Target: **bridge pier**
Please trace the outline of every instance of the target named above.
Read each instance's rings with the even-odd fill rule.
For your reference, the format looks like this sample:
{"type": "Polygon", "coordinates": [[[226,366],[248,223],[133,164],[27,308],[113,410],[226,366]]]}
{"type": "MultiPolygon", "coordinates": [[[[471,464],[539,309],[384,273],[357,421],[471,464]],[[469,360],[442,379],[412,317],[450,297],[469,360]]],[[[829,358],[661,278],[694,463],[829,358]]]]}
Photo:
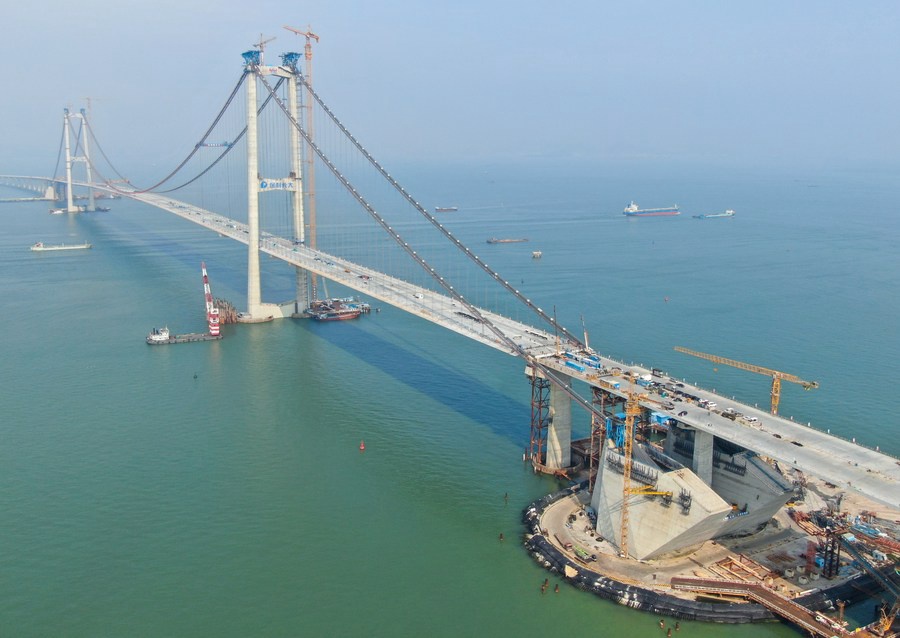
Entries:
{"type": "Polygon", "coordinates": [[[691,467],[693,471],[706,485],[712,485],[713,458],[713,451],[714,437],[712,433],[697,429],[694,429],[694,446],[691,467]]]}
{"type": "Polygon", "coordinates": [[[667,455],[680,459],[690,458],[690,469],[707,485],[711,486],[714,462],[714,436],[711,432],[681,424],[671,427],[665,441],[664,450],[667,455]]]}
{"type": "MultiPolygon", "coordinates": [[[[534,468],[538,471],[550,473],[558,473],[571,467],[572,399],[561,388],[550,382],[542,373],[527,365],[524,371],[532,386],[531,409],[531,439],[528,454],[534,468]]],[[[556,376],[569,378],[557,372],[556,376]]]]}
{"type": "MultiPolygon", "coordinates": [[[[551,470],[562,470],[571,466],[572,400],[566,392],[556,384],[552,384],[550,388],[550,403],[549,422],[547,430],[546,456],[545,465],[551,470]]],[[[566,377],[570,383],[572,377],[566,377]]]]}

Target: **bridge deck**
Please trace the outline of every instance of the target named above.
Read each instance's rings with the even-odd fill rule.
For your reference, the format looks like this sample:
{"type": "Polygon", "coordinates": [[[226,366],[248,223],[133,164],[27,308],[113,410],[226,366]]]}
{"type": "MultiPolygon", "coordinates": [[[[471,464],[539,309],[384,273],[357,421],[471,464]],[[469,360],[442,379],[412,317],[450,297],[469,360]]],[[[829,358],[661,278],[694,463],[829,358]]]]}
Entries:
{"type": "MultiPolygon", "coordinates": [[[[482,309],[482,314],[549,368],[622,397],[628,396],[629,389],[648,398],[642,402],[645,407],[664,413],[693,428],[709,431],[716,436],[838,485],[845,485],[872,499],[895,508],[900,507],[900,461],[881,453],[714,393],[686,384],[683,391],[717,403],[716,410],[708,410],[691,403],[670,403],[670,399],[649,391],[624,375],[631,373],[633,380],[652,371],[601,356],[599,369],[587,367],[582,371],[567,365],[568,359],[557,351],[556,337],[548,332],[482,309]],[[759,420],[754,424],[728,419],[721,414],[728,407],[759,420]],[[622,372],[613,376],[614,368],[622,372]]],[[[263,233],[260,239],[261,251],[427,320],[479,342],[512,355],[516,355],[487,328],[475,320],[449,296],[429,290],[340,258],[294,243],[289,239],[263,233]]],[[[125,193],[117,189],[116,193],[164,210],[235,240],[247,244],[249,235],[247,225],[207,210],[152,193],[125,193]]],[[[100,190],[114,191],[102,185],[93,185],[100,190]]]]}

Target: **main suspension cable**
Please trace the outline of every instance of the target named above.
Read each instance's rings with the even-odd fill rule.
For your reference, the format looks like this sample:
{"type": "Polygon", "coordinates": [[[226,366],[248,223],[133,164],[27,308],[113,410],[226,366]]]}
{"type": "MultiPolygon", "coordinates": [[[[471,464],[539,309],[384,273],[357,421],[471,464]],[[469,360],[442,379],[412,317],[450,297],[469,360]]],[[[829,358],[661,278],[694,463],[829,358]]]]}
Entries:
{"type": "Polygon", "coordinates": [[[388,182],[422,215],[456,246],[460,250],[490,276],[536,314],[552,328],[560,332],[570,341],[581,349],[586,349],[585,345],[575,336],[557,322],[555,318],[550,316],[518,291],[460,241],[410,195],[374,158],[338,119],[324,102],[308,83],[301,73],[296,71],[299,80],[329,117],[352,143],[388,182]]]}
{"type": "Polygon", "coordinates": [[[526,363],[564,391],[567,395],[589,412],[603,418],[599,410],[573,389],[571,385],[559,377],[556,372],[545,366],[535,357],[505,334],[501,329],[481,313],[480,309],[471,303],[445,279],[420,255],[406,242],[350,183],[297,121],[261,74],[259,78],[291,123],[298,131],[309,146],[338,180],[366,211],[410,257],[417,263],[455,300],[464,306],[480,323],[488,328],[512,353],[526,361],[526,363]]]}
{"type": "Polygon", "coordinates": [[[227,100],[210,126],[200,140],[182,162],[164,178],[155,184],[145,189],[123,190],[108,183],[108,187],[115,191],[125,194],[139,194],[152,191],[168,181],[182,169],[199,150],[206,141],[227,110],[247,76],[246,70],[242,74],[227,100]]]}
{"type": "MultiPolygon", "coordinates": [[[[114,166],[107,156],[93,131],[90,123],[86,116],[83,121],[87,127],[87,130],[93,143],[96,147],[105,161],[109,165],[120,180],[128,182],[127,178],[114,166]]],[[[99,175],[99,171],[97,171],[97,167],[91,161],[91,166],[99,175]]]]}
{"type": "Polygon", "coordinates": [[[64,146],[65,132],[65,128],[64,126],[60,136],[60,142],[57,157],[56,165],[52,174],[53,178],[55,178],[59,175],[57,174],[61,160],[64,146]]]}

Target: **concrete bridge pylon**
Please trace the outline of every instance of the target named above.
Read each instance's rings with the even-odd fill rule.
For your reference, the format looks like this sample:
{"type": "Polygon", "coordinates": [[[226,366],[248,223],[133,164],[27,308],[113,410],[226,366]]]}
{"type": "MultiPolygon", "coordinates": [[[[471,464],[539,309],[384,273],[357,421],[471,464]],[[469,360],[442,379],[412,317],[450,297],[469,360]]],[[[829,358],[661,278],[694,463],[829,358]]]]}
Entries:
{"type": "Polygon", "coordinates": [[[296,300],[281,304],[263,303],[262,298],[260,276],[260,219],[259,204],[261,195],[274,191],[289,191],[293,193],[292,204],[295,243],[303,243],[305,239],[304,232],[303,189],[300,148],[300,137],[294,126],[290,126],[291,169],[287,177],[264,177],[259,171],[258,98],[257,84],[260,77],[268,75],[287,79],[289,92],[288,108],[293,121],[297,121],[298,111],[296,67],[292,65],[296,59],[287,54],[284,66],[266,66],[262,64],[261,50],[252,50],[244,53],[245,71],[248,75],[246,83],[247,125],[248,242],[248,278],[247,311],[239,316],[240,322],[253,323],[300,315],[309,305],[309,272],[297,266],[296,287],[296,300]]]}

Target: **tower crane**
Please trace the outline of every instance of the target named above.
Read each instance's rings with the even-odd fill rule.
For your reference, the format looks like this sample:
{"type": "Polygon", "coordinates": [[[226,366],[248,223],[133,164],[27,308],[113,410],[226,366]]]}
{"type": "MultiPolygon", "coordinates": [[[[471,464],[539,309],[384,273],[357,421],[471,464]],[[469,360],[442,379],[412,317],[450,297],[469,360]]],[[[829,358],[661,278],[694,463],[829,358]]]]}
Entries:
{"type": "Polygon", "coordinates": [[[640,401],[646,399],[647,395],[636,395],[632,386],[628,391],[628,397],[625,410],[625,417],[623,480],[623,498],[621,514],[620,553],[624,558],[628,558],[629,498],[634,495],[651,496],[662,496],[666,499],[672,499],[672,492],[660,491],[654,486],[631,487],[632,459],[632,452],[635,418],[640,416],[641,412],[640,401]]]}
{"type": "Polygon", "coordinates": [[[714,355],[691,350],[677,345],[674,350],[714,362],[772,377],[771,396],[771,413],[777,416],[781,390],[781,381],[788,381],[800,385],[806,390],[818,388],[819,384],[815,381],[807,381],[792,374],[714,355]]]}
{"type": "MultiPolygon", "coordinates": [[[[315,180],[314,161],[315,154],[311,150],[307,153],[306,188],[307,208],[309,221],[308,246],[313,249],[317,249],[315,180]]],[[[295,34],[306,38],[304,50],[306,78],[306,82],[311,92],[313,84],[312,61],[312,39],[319,43],[319,36],[311,31],[309,26],[305,32],[284,24],[283,28],[295,34]]],[[[311,94],[306,101],[306,125],[308,138],[312,140],[314,135],[313,126],[313,99],[311,94]]],[[[312,285],[312,299],[318,299],[316,274],[312,273],[311,281],[312,285]]]]}
{"type": "MultiPolygon", "coordinates": [[[[311,40],[313,39],[318,43],[320,37],[310,30],[304,32],[289,26],[285,25],[282,27],[298,35],[306,37],[306,43],[304,51],[305,53],[305,58],[308,62],[312,60],[312,53],[311,40]]],[[[309,68],[307,68],[307,79],[311,80],[311,73],[309,68]]]]}
{"type": "Polygon", "coordinates": [[[639,402],[632,388],[629,389],[625,413],[624,461],[623,480],[623,497],[621,517],[620,552],[624,558],[628,558],[629,499],[631,495],[631,488],[630,484],[632,465],[632,442],[635,417],[641,413],[639,402]]]}
{"type": "Polygon", "coordinates": [[[260,32],[259,41],[252,45],[260,51],[260,65],[264,65],[264,55],[265,45],[270,42],[275,40],[277,38],[273,37],[263,40],[264,35],[260,32]]]}

